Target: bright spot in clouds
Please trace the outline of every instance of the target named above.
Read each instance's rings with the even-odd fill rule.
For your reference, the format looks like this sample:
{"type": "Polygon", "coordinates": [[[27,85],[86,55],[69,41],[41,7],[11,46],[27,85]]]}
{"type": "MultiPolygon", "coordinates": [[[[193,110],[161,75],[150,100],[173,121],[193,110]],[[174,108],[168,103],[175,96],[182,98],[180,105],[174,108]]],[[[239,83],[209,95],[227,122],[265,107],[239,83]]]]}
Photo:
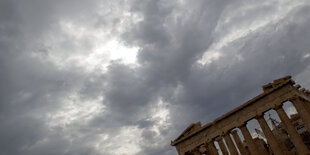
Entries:
{"type": "MultiPolygon", "coordinates": [[[[128,64],[135,64],[136,62],[136,56],[139,49],[140,48],[134,47],[128,47],[124,45],[120,42],[116,40],[111,40],[106,43],[99,44],[95,47],[94,52],[94,54],[107,54],[109,58],[109,60],[121,60],[123,63],[128,64]]],[[[92,57],[91,61],[93,61],[95,65],[96,63],[97,65],[98,61],[96,61],[96,57],[92,57]]]]}
{"type": "Polygon", "coordinates": [[[86,68],[90,70],[94,70],[93,69],[98,67],[102,69],[104,71],[106,71],[106,67],[110,64],[111,61],[116,60],[128,65],[137,65],[136,60],[137,53],[139,49],[138,47],[128,47],[124,45],[120,42],[116,40],[111,40],[107,42],[106,43],[98,41],[96,42],[98,42],[95,46],[93,51],[84,59],[82,58],[80,59],[81,63],[84,63],[86,68]]]}
{"type": "Polygon", "coordinates": [[[84,51],[80,52],[71,53],[68,57],[65,57],[61,54],[58,55],[54,53],[50,55],[52,60],[56,64],[61,66],[65,66],[67,64],[75,64],[84,68],[89,71],[96,69],[101,69],[102,71],[106,71],[106,67],[110,64],[111,61],[119,61],[127,65],[138,65],[136,62],[136,57],[140,47],[130,46],[126,45],[118,39],[117,34],[114,36],[100,29],[91,30],[84,26],[80,24],[66,21],[59,22],[64,33],[72,38],[72,43],[80,44],[86,38],[91,41],[89,43],[93,47],[87,52],[84,51]]]}

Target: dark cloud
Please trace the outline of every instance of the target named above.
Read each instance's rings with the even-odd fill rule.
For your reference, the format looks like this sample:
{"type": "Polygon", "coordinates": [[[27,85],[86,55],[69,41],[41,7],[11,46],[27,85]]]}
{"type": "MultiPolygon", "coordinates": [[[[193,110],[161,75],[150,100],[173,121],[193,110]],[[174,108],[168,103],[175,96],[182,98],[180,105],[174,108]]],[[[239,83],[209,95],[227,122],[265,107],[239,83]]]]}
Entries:
{"type": "Polygon", "coordinates": [[[260,93],[260,86],[282,76],[291,75],[300,83],[309,86],[309,43],[310,33],[309,2],[272,1],[264,4],[255,2],[235,1],[178,1],[170,2],[157,0],[101,2],[97,1],[14,1],[0,0],[0,74],[0,116],[1,124],[0,129],[1,141],[0,155],[17,154],[83,155],[110,154],[130,154],[169,155],[176,154],[175,149],[168,144],[192,122],[201,121],[205,123],[212,120],[260,93]],[[107,52],[112,47],[97,48],[107,43],[111,40],[116,40],[128,48],[138,47],[137,64],[128,64],[120,60],[110,60],[107,54],[99,55],[93,51],[107,52]]]}

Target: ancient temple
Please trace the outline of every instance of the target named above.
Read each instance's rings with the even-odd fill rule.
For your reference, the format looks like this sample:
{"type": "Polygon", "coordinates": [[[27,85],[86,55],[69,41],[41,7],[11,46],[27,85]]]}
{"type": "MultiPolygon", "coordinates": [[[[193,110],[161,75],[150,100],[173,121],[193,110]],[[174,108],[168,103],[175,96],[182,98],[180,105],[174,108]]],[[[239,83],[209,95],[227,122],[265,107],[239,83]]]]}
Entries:
{"type": "Polygon", "coordinates": [[[204,155],[202,154],[213,155],[222,154],[226,155],[230,154],[233,155],[242,154],[261,155],[270,154],[279,155],[292,154],[305,155],[310,154],[310,140],[309,136],[310,122],[310,92],[299,85],[296,85],[289,75],[262,86],[263,92],[259,95],[211,122],[202,126],[200,122],[192,124],[181,133],[175,140],[171,141],[171,145],[176,147],[176,149],[179,155],[204,155]],[[262,130],[265,140],[258,137],[254,138],[251,135],[247,127],[247,122],[255,118],[262,130]],[[265,112],[274,109],[282,122],[275,124],[273,130],[269,127],[267,122],[264,117],[265,112]],[[283,108],[283,103],[288,101],[291,102],[294,106],[298,114],[289,117],[283,108]],[[237,130],[241,131],[239,136],[237,130]],[[244,140],[240,140],[242,136],[244,140]]]}

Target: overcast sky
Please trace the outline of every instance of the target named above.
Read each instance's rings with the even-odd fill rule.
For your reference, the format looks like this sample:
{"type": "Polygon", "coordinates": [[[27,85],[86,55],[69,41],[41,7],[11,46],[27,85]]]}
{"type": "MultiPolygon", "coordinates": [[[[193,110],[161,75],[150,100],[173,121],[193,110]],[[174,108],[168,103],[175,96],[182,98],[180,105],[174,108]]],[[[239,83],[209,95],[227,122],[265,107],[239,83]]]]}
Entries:
{"type": "Polygon", "coordinates": [[[270,0],[266,1],[248,0],[115,0],[106,1],[94,0],[0,0],[0,155],[177,155],[176,149],[170,146],[170,141],[174,139],[190,124],[199,121],[203,124],[213,120],[262,92],[261,86],[283,76],[292,75],[294,80],[306,88],[310,89],[310,2],[306,0],[270,0]]]}

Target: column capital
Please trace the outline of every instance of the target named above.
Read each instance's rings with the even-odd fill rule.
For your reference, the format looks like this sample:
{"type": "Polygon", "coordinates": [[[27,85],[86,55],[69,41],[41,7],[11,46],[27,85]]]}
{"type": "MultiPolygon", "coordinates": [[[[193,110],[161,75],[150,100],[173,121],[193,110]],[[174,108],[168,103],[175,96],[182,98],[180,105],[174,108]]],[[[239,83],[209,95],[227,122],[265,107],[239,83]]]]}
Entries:
{"type": "Polygon", "coordinates": [[[264,118],[264,113],[257,113],[257,116],[256,114],[255,119],[259,119],[264,118]]]}
{"type": "Polygon", "coordinates": [[[237,130],[231,130],[230,133],[235,134],[233,133],[237,133],[237,130]]]}
{"type": "Polygon", "coordinates": [[[222,136],[217,136],[219,137],[214,138],[214,140],[220,142],[218,141],[222,141],[222,136]]]}
{"type": "Polygon", "coordinates": [[[295,94],[296,95],[294,95],[288,99],[290,101],[294,101],[303,99],[301,97],[295,94]]]}
{"type": "Polygon", "coordinates": [[[281,109],[283,105],[281,104],[275,104],[273,108],[273,109],[277,111],[277,110],[281,109]]]}
{"type": "Polygon", "coordinates": [[[207,145],[207,143],[211,143],[216,140],[214,139],[216,138],[207,138],[205,142],[207,145]]]}
{"type": "Polygon", "coordinates": [[[225,135],[229,135],[232,130],[233,129],[230,129],[226,131],[223,131],[222,135],[225,136],[225,135]]]}
{"type": "Polygon", "coordinates": [[[239,129],[243,127],[246,127],[247,123],[248,122],[239,123],[242,124],[236,127],[239,128],[239,129]]]}

